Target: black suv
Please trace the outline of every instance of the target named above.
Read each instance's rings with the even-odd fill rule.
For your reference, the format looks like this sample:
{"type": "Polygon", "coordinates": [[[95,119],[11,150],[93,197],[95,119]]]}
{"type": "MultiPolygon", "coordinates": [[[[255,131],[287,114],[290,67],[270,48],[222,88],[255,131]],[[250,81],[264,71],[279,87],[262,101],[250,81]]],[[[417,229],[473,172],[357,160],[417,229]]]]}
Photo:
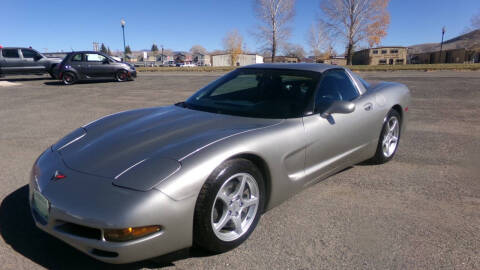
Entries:
{"type": "Polygon", "coordinates": [[[64,84],[69,85],[74,83],[79,80],[98,79],[112,78],[119,82],[123,81],[132,80],[136,77],[136,71],[133,65],[115,60],[107,55],[100,52],[92,51],[78,51],[76,52],[72,52],[66,55],[66,56],[59,66],[58,70],[56,69],[56,75],[58,79],[62,80],[64,84]]]}
{"type": "Polygon", "coordinates": [[[59,64],[62,60],[58,58],[48,58],[33,49],[29,48],[7,47],[0,47],[0,77],[7,75],[17,75],[36,74],[38,75],[48,73],[54,78],[55,66],[59,64]]]}

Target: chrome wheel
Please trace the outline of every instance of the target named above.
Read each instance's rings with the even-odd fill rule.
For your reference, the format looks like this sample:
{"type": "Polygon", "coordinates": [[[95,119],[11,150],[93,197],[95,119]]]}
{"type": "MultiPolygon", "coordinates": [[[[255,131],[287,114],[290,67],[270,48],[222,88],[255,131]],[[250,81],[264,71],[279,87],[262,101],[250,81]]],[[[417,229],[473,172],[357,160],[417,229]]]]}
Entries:
{"type": "Polygon", "coordinates": [[[399,121],[397,117],[393,116],[388,119],[388,121],[385,126],[384,135],[383,139],[382,144],[383,155],[388,158],[394,154],[398,144],[400,127],[399,126],[399,121]]]}
{"type": "Polygon", "coordinates": [[[215,234],[220,240],[228,242],[233,241],[239,238],[247,232],[255,218],[259,207],[259,188],[257,182],[252,175],[245,173],[237,173],[226,180],[217,193],[211,212],[211,225],[215,234]]]}

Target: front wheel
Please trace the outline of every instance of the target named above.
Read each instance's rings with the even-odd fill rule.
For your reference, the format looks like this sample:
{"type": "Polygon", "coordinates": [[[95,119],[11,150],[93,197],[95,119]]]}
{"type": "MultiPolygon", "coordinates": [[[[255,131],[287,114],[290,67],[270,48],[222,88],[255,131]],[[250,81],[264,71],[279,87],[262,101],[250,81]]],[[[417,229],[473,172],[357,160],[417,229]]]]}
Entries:
{"type": "Polygon", "coordinates": [[[194,222],[194,244],[207,250],[214,252],[224,252],[236,247],[245,241],[254,230],[259,220],[264,208],[265,194],[265,184],[261,173],[253,163],[245,159],[233,159],[225,162],[216,169],[208,178],[201,190],[195,207],[194,222]]]}
{"type": "Polygon", "coordinates": [[[129,76],[128,77],[128,72],[125,70],[121,70],[116,72],[115,77],[118,82],[123,82],[128,80],[129,76]]]}
{"type": "Polygon", "coordinates": [[[397,151],[400,140],[401,124],[401,118],[399,114],[396,110],[392,109],[389,112],[383,125],[376,151],[375,155],[371,161],[376,164],[381,164],[385,163],[389,161],[393,158],[397,151]]]}

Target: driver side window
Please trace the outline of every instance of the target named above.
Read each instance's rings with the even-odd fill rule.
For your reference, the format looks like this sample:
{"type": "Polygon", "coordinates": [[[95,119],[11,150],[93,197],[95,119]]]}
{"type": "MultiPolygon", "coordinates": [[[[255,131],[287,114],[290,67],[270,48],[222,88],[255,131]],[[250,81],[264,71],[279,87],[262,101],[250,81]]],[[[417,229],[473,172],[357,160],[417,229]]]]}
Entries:
{"type": "Polygon", "coordinates": [[[316,94],[315,101],[315,107],[317,112],[320,111],[331,104],[334,101],[340,100],[347,101],[351,101],[358,97],[359,93],[346,73],[342,70],[332,70],[328,71],[324,74],[319,87],[316,94]]]}

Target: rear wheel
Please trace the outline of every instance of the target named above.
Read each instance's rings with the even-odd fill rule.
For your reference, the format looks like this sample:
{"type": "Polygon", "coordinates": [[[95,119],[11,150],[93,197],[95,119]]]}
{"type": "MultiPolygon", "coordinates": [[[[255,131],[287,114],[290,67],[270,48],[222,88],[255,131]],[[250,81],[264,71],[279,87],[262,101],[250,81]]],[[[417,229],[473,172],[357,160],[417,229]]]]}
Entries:
{"type": "Polygon", "coordinates": [[[400,141],[401,123],[401,118],[399,114],[396,110],[393,109],[388,112],[387,118],[382,128],[382,131],[380,135],[375,155],[371,160],[373,163],[380,164],[386,163],[392,159],[396,153],[400,141]]]}
{"type": "Polygon", "coordinates": [[[119,70],[121,71],[117,71],[115,77],[118,82],[123,82],[128,80],[129,76],[128,77],[128,72],[125,70],[119,70]]]}
{"type": "Polygon", "coordinates": [[[202,188],[196,203],[194,218],[194,244],[207,250],[214,252],[224,252],[236,247],[245,241],[254,230],[264,209],[265,193],[264,181],[261,173],[253,163],[245,159],[233,159],[223,163],[212,173],[202,188]]]}
{"type": "Polygon", "coordinates": [[[75,74],[71,72],[65,72],[62,76],[62,80],[65,85],[70,85],[75,83],[77,79],[75,74]]]}

